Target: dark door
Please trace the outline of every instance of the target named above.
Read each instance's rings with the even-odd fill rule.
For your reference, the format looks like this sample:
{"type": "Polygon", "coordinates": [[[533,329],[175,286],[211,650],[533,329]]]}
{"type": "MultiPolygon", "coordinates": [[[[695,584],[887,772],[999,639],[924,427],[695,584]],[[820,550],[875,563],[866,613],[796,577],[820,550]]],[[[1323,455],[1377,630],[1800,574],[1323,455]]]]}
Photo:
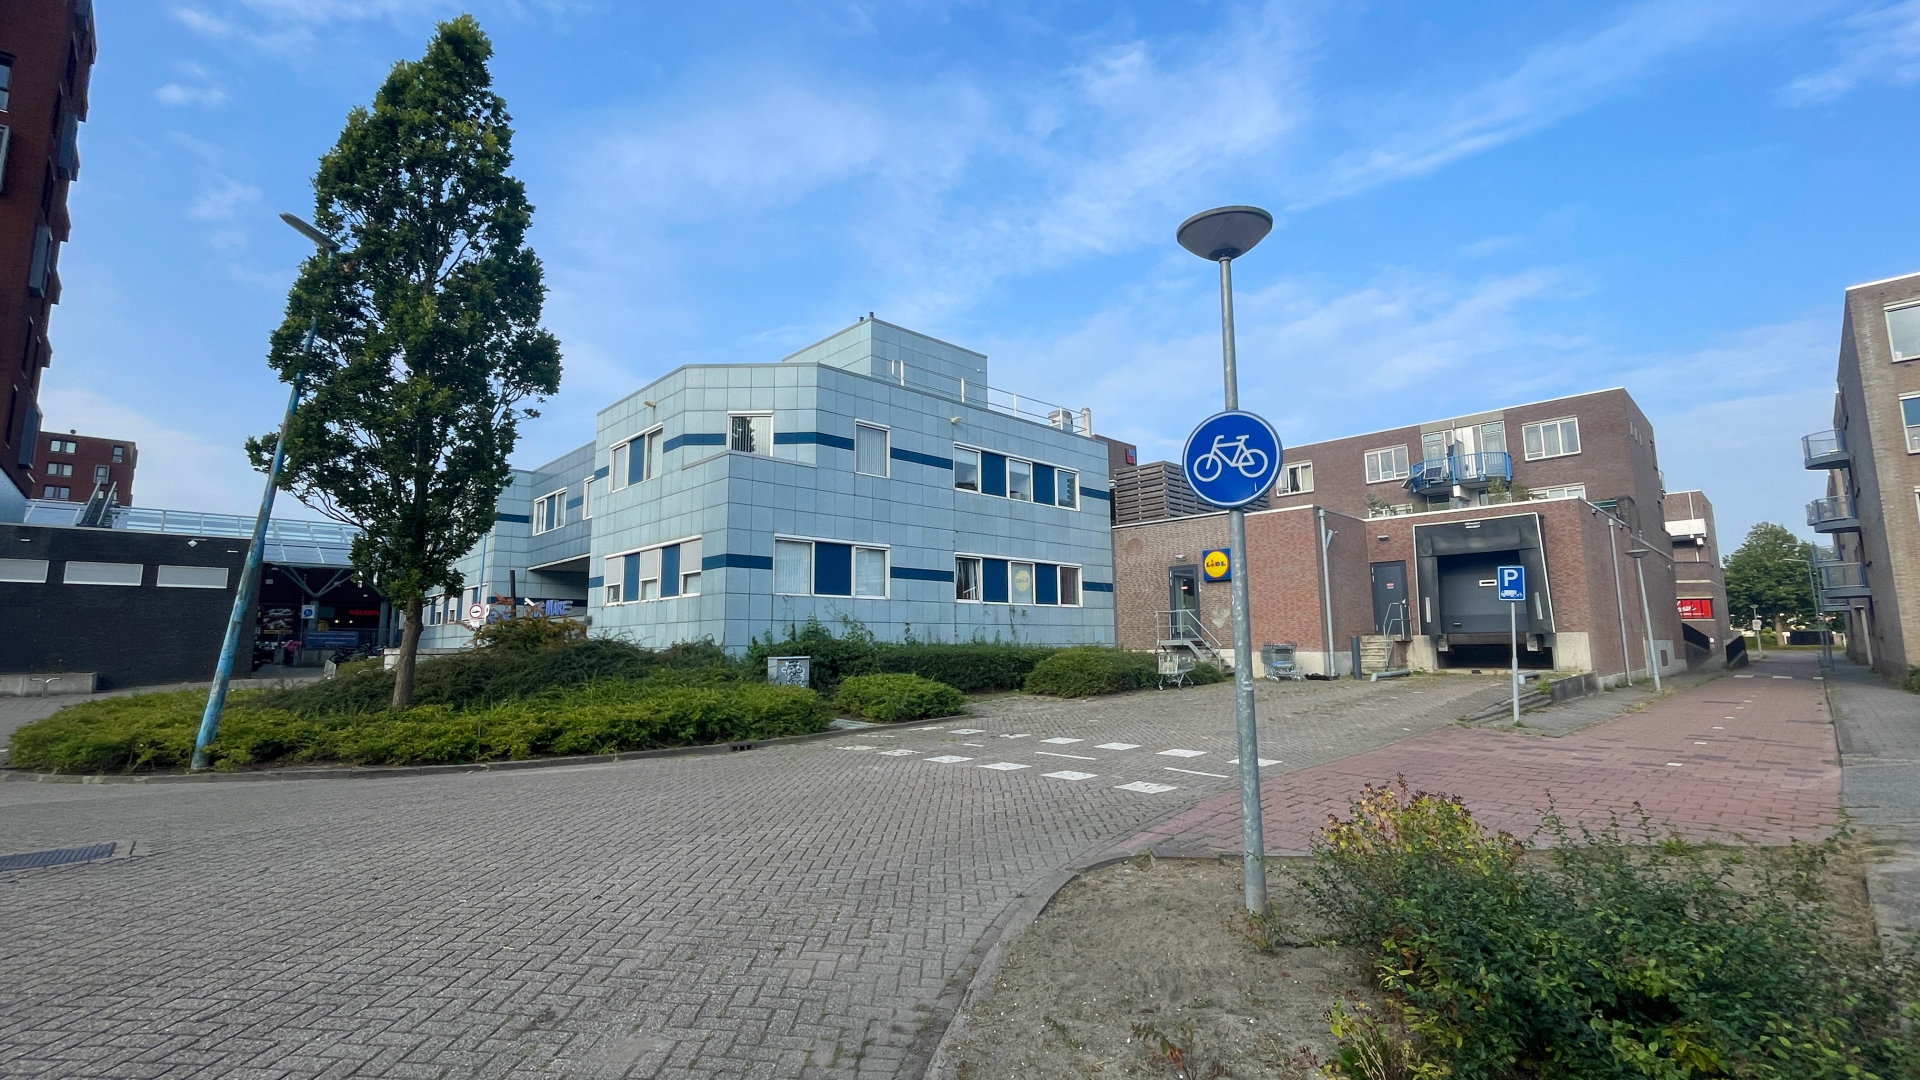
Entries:
{"type": "Polygon", "coordinates": [[[1497,598],[1497,566],[1519,562],[1517,552],[1505,551],[1442,556],[1438,558],[1440,603],[1439,624],[1433,631],[1445,634],[1507,633],[1509,628],[1508,606],[1497,598]]]}
{"type": "Polygon", "coordinates": [[[1178,565],[1169,568],[1170,605],[1172,637],[1179,639],[1190,639],[1198,636],[1199,616],[1199,567],[1191,565],[1178,565]]]}
{"type": "Polygon", "coordinates": [[[1376,635],[1405,636],[1410,630],[1406,563],[1402,561],[1374,563],[1370,565],[1374,627],[1376,635]]]}

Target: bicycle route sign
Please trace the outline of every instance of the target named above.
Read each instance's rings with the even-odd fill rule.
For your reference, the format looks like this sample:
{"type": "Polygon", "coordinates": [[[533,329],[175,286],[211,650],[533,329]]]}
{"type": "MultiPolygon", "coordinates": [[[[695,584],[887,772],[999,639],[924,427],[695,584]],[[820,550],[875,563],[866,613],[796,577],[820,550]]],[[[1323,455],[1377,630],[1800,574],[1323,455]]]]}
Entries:
{"type": "Polygon", "coordinates": [[[1229,509],[1243,507],[1257,500],[1274,484],[1282,463],[1282,448],[1278,434],[1263,418],[1245,411],[1225,411],[1205,419],[1188,438],[1182,457],[1185,478],[1198,496],[1211,505],[1229,509]]]}

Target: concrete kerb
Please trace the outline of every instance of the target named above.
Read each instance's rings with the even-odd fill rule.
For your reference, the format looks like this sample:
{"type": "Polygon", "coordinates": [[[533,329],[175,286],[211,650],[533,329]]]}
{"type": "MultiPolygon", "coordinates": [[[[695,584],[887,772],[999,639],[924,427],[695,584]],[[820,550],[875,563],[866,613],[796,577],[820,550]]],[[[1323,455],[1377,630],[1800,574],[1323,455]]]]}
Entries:
{"type": "MultiPolygon", "coordinates": [[[[761,748],[859,736],[857,731],[830,730],[802,735],[594,755],[577,755],[500,761],[407,766],[294,767],[235,772],[122,774],[76,774],[36,772],[0,767],[0,782],[22,782],[97,784],[144,784],[372,779],[586,766],[659,758],[728,754],[761,748]]],[[[920,720],[875,724],[876,729],[912,728],[964,718],[964,714],[920,720]]]]}
{"type": "MultiPolygon", "coordinates": [[[[1866,848],[1865,885],[1878,936],[1884,951],[1920,950],[1920,888],[1920,846],[1905,831],[1870,825],[1859,826],[1872,840],[1866,848]]],[[[1836,739],[1836,758],[1844,772],[1849,766],[1843,743],[1842,725],[1845,714],[1836,699],[1835,678],[1822,679],[1823,695],[1836,739]]],[[[1848,822],[1851,816],[1846,802],[1847,782],[1842,779],[1842,822],[1848,822]]],[[[1868,767],[1856,764],[1852,768],[1868,767]]]]}

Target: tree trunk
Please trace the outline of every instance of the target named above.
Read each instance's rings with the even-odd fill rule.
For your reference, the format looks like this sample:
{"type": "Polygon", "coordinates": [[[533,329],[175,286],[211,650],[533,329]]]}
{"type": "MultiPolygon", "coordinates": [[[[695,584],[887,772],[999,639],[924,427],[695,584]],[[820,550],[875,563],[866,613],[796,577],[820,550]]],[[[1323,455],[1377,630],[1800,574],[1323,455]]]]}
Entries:
{"type": "Polygon", "coordinates": [[[1774,617],[1774,628],[1777,646],[1784,646],[1786,642],[1786,617],[1784,613],[1776,613],[1774,617]]]}
{"type": "Polygon", "coordinates": [[[423,600],[419,597],[410,597],[404,604],[404,626],[399,656],[395,666],[395,682],[391,706],[393,710],[402,710],[410,707],[413,694],[416,660],[422,629],[422,616],[423,600]]]}

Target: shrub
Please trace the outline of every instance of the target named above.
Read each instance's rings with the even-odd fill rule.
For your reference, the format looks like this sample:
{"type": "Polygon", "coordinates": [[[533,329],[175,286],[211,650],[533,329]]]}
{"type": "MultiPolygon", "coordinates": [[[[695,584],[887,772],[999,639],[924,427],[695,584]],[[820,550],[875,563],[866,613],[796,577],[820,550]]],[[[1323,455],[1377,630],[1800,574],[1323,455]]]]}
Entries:
{"type": "MultiPolygon", "coordinates": [[[[1408,790],[1368,787],[1346,820],[1333,819],[1317,844],[1302,889],[1345,941],[1367,951],[1394,1024],[1419,1062],[1412,1075],[1497,1080],[1518,1076],[1615,1080],[1650,1077],[1842,1078],[1912,1077],[1917,1063],[1912,1034],[1901,1034],[1898,1001],[1913,989],[1901,970],[1885,965],[1870,935],[1850,938],[1832,932],[1820,876],[1829,847],[1715,852],[1673,839],[1629,848],[1617,827],[1574,837],[1549,814],[1555,849],[1544,865],[1524,858],[1523,845],[1509,834],[1483,830],[1458,800],[1408,790]]],[[[1342,1036],[1391,1037],[1393,1032],[1350,1022],[1342,1036]]],[[[1342,1059],[1359,1056],[1356,1043],[1343,1049],[1342,1059]]]]}
{"type": "Polygon", "coordinates": [[[474,633],[473,642],[476,648],[498,648],[529,652],[548,647],[575,644],[587,640],[587,628],[583,622],[571,619],[554,619],[543,614],[503,619],[488,623],[474,633]]]}
{"type": "Polygon", "coordinates": [[[1028,692],[1060,697],[1082,697],[1113,693],[1153,686],[1158,682],[1157,666],[1152,654],[1124,652],[1110,648],[1086,646],[1064,649],[1046,658],[1036,665],[1025,681],[1024,687],[1028,692]]]}
{"type": "Polygon", "coordinates": [[[1920,693],[1920,666],[1910,666],[1909,673],[1901,685],[1910,692],[1920,693]]]}
{"type": "Polygon", "coordinates": [[[770,634],[750,645],[745,665],[763,673],[768,656],[811,656],[811,686],[822,693],[831,693],[846,679],[877,673],[913,674],[938,681],[967,693],[1013,690],[1020,688],[1035,665],[1058,650],[1051,647],[994,642],[943,643],[914,641],[880,642],[857,620],[843,619],[839,635],[813,617],[776,643],[770,634]]]}
{"type": "Polygon", "coordinates": [[[875,674],[853,677],[842,682],[833,702],[837,708],[853,715],[881,721],[912,720],[956,715],[966,710],[964,696],[951,686],[912,674],[875,674]]]}

